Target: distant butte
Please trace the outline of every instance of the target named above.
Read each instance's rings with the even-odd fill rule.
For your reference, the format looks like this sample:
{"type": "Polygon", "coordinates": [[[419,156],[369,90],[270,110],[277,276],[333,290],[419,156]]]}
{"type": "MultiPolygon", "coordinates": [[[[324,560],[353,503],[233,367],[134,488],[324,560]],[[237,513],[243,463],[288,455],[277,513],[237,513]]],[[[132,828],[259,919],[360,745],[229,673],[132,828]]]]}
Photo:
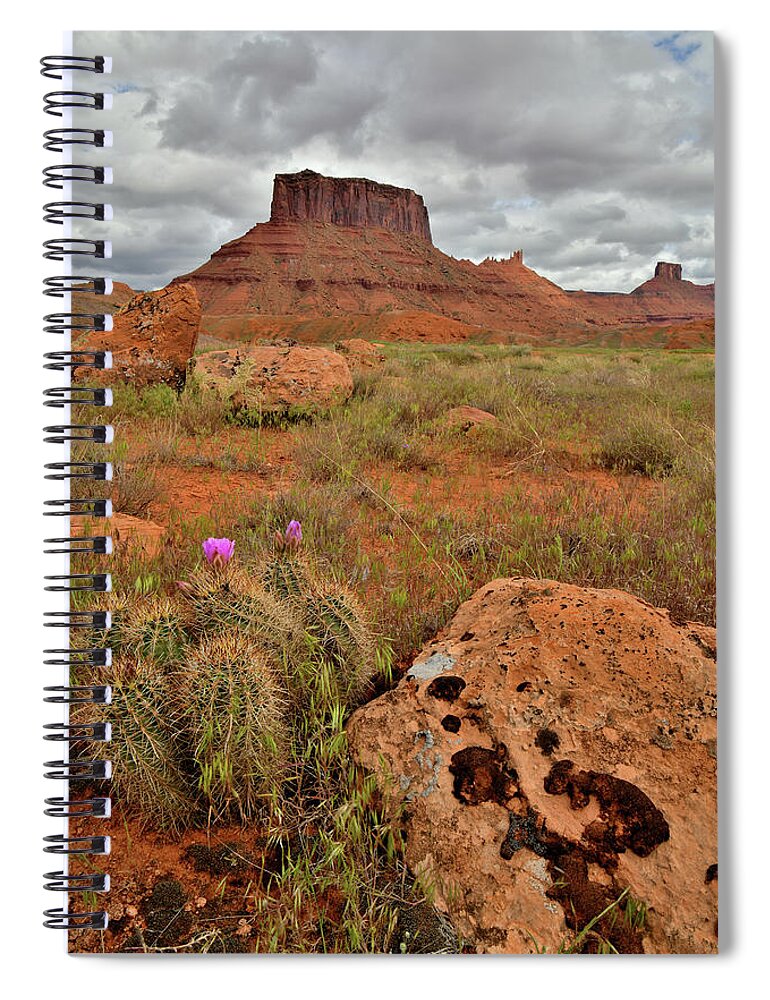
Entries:
{"type": "Polygon", "coordinates": [[[324,341],[347,337],[386,340],[460,341],[470,339],[551,343],[666,344],[673,346],[710,346],[714,339],[714,286],[683,281],[681,264],[659,261],[654,276],[628,294],[564,290],[525,265],[523,251],[517,249],[506,259],[487,258],[479,264],[446,255],[433,245],[428,212],[421,196],[412,190],[361,178],[336,178],[305,170],[275,175],[270,219],[219,248],[206,263],[171,283],[190,282],[195,288],[203,308],[202,331],[226,340],[243,340],[289,336],[305,341],[324,341]]]}

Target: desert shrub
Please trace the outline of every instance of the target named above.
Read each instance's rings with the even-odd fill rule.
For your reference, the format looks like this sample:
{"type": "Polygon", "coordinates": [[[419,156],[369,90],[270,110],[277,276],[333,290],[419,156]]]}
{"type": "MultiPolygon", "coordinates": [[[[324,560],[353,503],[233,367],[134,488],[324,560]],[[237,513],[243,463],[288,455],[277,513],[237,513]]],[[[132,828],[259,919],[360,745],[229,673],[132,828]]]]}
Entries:
{"type": "Polygon", "coordinates": [[[516,413],[506,416],[497,424],[482,424],[475,427],[465,435],[465,440],[470,448],[476,453],[501,458],[523,458],[538,452],[541,446],[533,431],[516,413]]]}
{"type": "Polygon", "coordinates": [[[417,432],[405,433],[404,428],[385,422],[371,423],[366,429],[366,433],[360,437],[356,443],[356,450],[362,460],[389,462],[402,471],[419,470],[427,470],[438,463],[417,432]]]}
{"type": "Polygon", "coordinates": [[[129,419],[161,419],[173,417],[177,406],[177,392],[171,387],[164,384],[156,384],[137,389],[130,382],[118,383],[113,386],[113,405],[111,411],[111,419],[117,424],[129,419]]]}
{"type": "Polygon", "coordinates": [[[356,512],[351,502],[349,492],[355,485],[355,480],[349,477],[347,482],[325,482],[321,485],[302,482],[288,490],[262,499],[245,512],[241,521],[245,534],[241,549],[245,558],[254,559],[264,558],[267,552],[272,551],[274,535],[279,532],[294,518],[301,521],[305,538],[304,547],[324,554],[325,558],[333,562],[348,541],[348,533],[354,522],[356,512]]]}
{"type": "Polygon", "coordinates": [[[304,430],[299,438],[295,453],[298,464],[305,474],[311,481],[319,483],[348,482],[356,472],[358,464],[352,450],[352,436],[349,422],[334,422],[324,421],[304,430]]]}
{"type": "Polygon", "coordinates": [[[142,413],[150,418],[165,418],[172,417],[175,412],[177,404],[177,392],[170,386],[162,383],[146,387],[141,393],[142,413]]]}
{"type": "Polygon", "coordinates": [[[136,443],[135,450],[140,460],[146,463],[175,463],[178,459],[179,433],[176,421],[174,419],[158,421],[148,426],[136,443]]]}
{"type": "Polygon", "coordinates": [[[186,453],[179,458],[179,463],[187,468],[210,468],[225,472],[252,472],[265,470],[265,461],[260,432],[256,432],[247,438],[245,443],[238,442],[234,445],[230,441],[226,441],[223,447],[190,453],[186,453]]]}
{"type": "Polygon", "coordinates": [[[163,490],[159,482],[157,474],[149,465],[142,463],[128,463],[121,461],[114,465],[113,500],[116,511],[137,517],[146,517],[151,506],[163,496],[163,490]]]}
{"type": "Polygon", "coordinates": [[[211,819],[238,818],[243,821],[252,818],[279,794],[282,773],[285,769],[287,736],[282,691],[274,670],[258,643],[236,632],[228,632],[210,640],[204,640],[188,657],[181,677],[180,690],[184,707],[186,728],[191,740],[193,756],[198,769],[198,786],[211,819]]]}
{"type": "Polygon", "coordinates": [[[382,379],[382,372],[377,369],[369,368],[357,368],[352,371],[353,387],[352,399],[365,399],[371,396],[377,389],[382,379]]]}
{"type": "Polygon", "coordinates": [[[176,414],[180,429],[191,436],[213,435],[228,424],[230,407],[227,401],[214,391],[203,387],[193,373],[188,379],[184,389],[178,400],[176,414]]]}
{"type": "Polygon", "coordinates": [[[670,428],[655,423],[655,416],[640,419],[636,418],[625,424],[613,427],[602,438],[599,450],[599,462],[601,466],[614,470],[641,474],[653,477],[669,476],[674,470],[680,450],[680,445],[676,436],[670,428]]]}

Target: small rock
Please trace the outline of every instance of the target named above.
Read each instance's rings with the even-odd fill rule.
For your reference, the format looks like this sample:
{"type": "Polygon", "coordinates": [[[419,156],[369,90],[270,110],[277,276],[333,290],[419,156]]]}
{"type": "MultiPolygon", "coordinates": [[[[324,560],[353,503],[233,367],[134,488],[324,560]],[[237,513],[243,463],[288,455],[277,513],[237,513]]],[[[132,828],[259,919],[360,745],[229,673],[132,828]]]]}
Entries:
{"type": "Polygon", "coordinates": [[[343,339],[335,344],[335,350],[344,356],[352,370],[370,369],[378,366],[385,361],[385,356],[370,342],[359,338],[343,339]]]}
{"type": "Polygon", "coordinates": [[[474,407],[463,405],[449,410],[444,417],[447,425],[454,429],[467,433],[473,429],[482,426],[493,426],[500,423],[492,413],[474,407]]]}

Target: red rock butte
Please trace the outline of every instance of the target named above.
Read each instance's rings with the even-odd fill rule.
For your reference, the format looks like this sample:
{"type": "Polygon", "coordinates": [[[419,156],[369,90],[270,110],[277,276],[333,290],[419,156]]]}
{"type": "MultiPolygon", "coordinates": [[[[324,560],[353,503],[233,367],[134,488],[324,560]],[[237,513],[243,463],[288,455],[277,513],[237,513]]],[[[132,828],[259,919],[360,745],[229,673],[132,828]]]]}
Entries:
{"type": "Polygon", "coordinates": [[[447,255],[433,245],[428,212],[421,196],[412,190],[361,178],[334,178],[305,170],[275,176],[270,219],[220,247],[200,268],[173,280],[193,284],[203,308],[202,331],[223,339],[243,341],[290,336],[304,342],[333,341],[346,337],[383,340],[461,341],[471,339],[505,342],[652,344],[683,347],[712,345],[714,338],[714,286],[683,281],[681,264],[658,261],[654,276],[627,294],[564,290],[525,265],[522,249],[504,259],[488,258],[479,264],[447,255]]]}
{"type": "Polygon", "coordinates": [[[421,197],[412,190],[375,182],[364,178],[334,178],[307,169],[295,174],[277,174],[274,179],[270,223],[313,221],[347,227],[378,227],[396,232],[414,234],[432,244],[428,212],[421,197]]]}

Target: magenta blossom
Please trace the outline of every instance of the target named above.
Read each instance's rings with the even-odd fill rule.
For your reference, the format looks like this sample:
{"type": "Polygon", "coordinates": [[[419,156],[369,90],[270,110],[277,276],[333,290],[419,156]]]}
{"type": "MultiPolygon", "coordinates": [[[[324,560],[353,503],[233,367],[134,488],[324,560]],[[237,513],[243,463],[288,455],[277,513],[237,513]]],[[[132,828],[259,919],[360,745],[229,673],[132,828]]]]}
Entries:
{"type": "Polygon", "coordinates": [[[285,540],[287,544],[291,544],[298,546],[302,540],[302,530],[301,523],[296,520],[291,520],[288,525],[285,532],[285,540]]]}
{"type": "Polygon", "coordinates": [[[235,544],[234,541],[227,538],[209,538],[202,543],[204,555],[209,564],[216,566],[223,566],[229,562],[234,553],[235,544]]]}
{"type": "Polygon", "coordinates": [[[283,535],[278,531],[275,532],[275,544],[277,551],[297,550],[301,544],[302,538],[302,530],[301,523],[296,520],[291,520],[288,525],[283,535]]]}

